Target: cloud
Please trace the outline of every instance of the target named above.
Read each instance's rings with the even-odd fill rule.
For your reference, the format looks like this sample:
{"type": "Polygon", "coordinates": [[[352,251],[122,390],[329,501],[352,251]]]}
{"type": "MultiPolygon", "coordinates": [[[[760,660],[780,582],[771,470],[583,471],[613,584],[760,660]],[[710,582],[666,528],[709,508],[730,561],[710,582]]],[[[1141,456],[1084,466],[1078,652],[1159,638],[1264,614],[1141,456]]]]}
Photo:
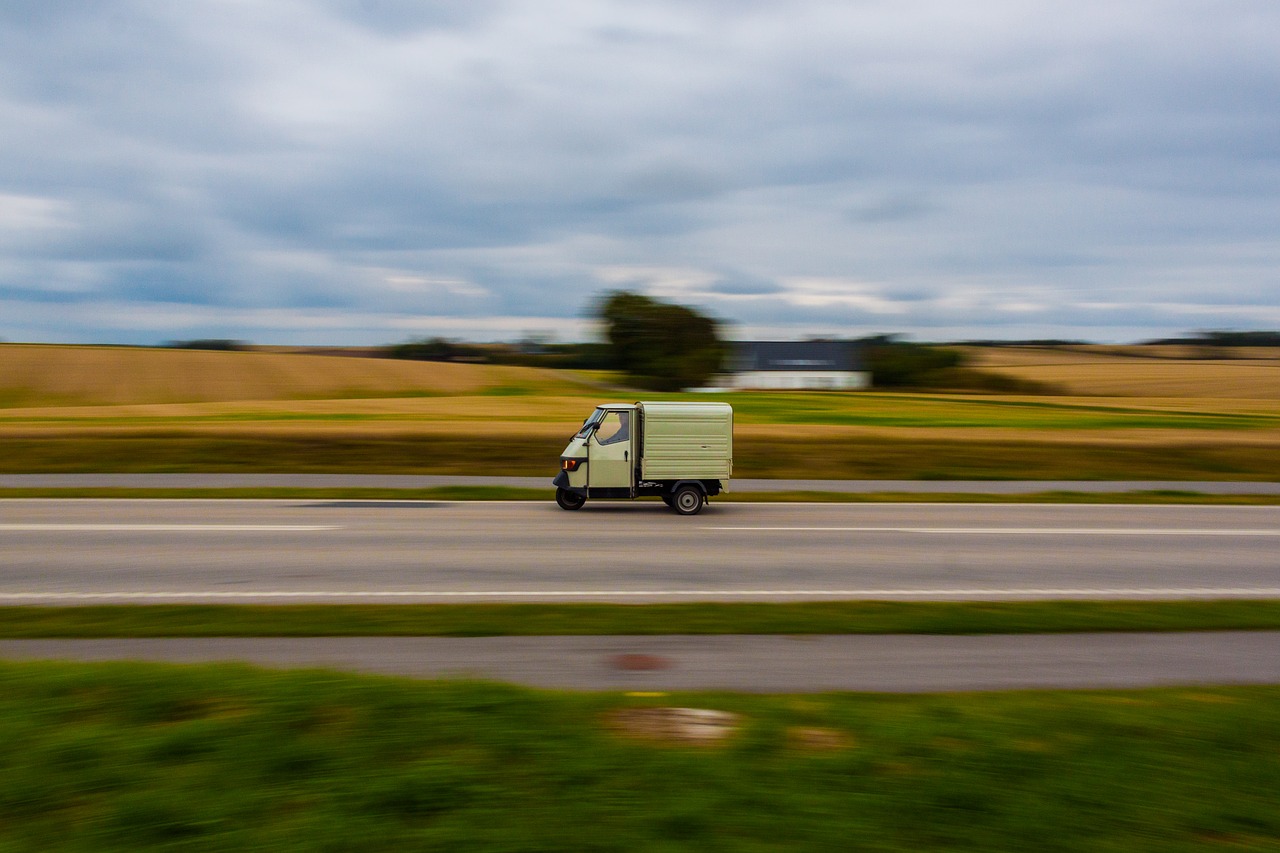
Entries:
{"type": "Polygon", "coordinates": [[[0,338],[152,342],[182,335],[155,326],[195,322],[211,336],[298,340],[306,317],[317,343],[378,343],[402,333],[401,322],[484,335],[553,319],[566,338],[604,288],[629,287],[710,310],[730,324],[792,334],[855,334],[866,330],[990,337],[1028,330],[1036,337],[1147,337],[1222,324],[1254,328],[1276,312],[1280,222],[1280,8],[1269,2],[1156,2],[1051,4],[1042,0],[751,3],[413,2],[406,0],[193,0],[179,4],[12,4],[0,10],[0,294],[0,338]]]}
{"type": "Polygon", "coordinates": [[[0,194],[0,239],[13,240],[23,234],[46,232],[65,227],[67,216],[67,205],[56,199],[10,194],[0,194]]]}

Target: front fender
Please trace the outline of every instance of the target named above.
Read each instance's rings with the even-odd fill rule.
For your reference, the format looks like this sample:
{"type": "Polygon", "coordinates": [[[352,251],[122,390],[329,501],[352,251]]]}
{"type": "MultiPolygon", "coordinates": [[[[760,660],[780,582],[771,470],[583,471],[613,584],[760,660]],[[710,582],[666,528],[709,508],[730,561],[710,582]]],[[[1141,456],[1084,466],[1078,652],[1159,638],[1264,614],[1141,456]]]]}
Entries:
{"type": "Polygon", "coordinates": [[[568,473],[561,470],[553,480],[553,485],[560,489],[580,495],[586,496],[587,492],[587,487],[575,487],[570,485],[568,473]]]}

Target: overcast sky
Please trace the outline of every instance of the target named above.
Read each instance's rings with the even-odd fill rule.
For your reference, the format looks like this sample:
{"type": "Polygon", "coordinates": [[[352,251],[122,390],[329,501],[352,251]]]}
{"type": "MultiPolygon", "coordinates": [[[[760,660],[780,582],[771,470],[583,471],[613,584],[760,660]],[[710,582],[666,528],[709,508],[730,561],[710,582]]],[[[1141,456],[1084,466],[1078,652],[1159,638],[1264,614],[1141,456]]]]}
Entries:
{"type": "Polygon", "coordinates": [[[1280,329],[1280,4],[1272,0],[1074,0],[922,0],[606,2],[587,0],[417,2],[413,0],[11,0],[0,5],[0,338],[12,341],[148,343],[215,336],[278,344],[378,344],[436,335],[473,340],[588,339],[592,301],[608,289],[632,289],[706,310],[742,339],[903,332],[918,340],[1049,337],[1123,342],[1204,329],[1280,329]]]}

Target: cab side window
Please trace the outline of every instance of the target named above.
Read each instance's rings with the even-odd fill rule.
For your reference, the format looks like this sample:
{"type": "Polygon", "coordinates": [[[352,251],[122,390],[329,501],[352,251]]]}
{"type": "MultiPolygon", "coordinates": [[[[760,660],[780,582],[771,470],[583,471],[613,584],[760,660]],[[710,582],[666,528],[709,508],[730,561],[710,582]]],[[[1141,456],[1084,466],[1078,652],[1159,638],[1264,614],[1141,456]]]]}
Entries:
{"type": "Polygon", "coordinates": [[[603,445],[629,441],[629,412],[609,412],[601,422],[596,434],[598,442],[603,445]]]}

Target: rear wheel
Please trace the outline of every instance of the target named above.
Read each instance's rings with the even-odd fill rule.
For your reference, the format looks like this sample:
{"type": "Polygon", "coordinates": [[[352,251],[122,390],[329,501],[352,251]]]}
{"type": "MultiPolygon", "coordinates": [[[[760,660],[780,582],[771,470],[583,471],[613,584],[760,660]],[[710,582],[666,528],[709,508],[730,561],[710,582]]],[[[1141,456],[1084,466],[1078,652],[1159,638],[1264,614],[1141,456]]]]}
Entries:
{"type": "Polygon", "coordinates": [[[702,510],[705,500],[702,491],[695,486],[687,485],[679,487],[671,496],[671,507],[679,514],[689,516],[698,514],[702,510]]]}
{"type": "Polygon", "coordinates": [[[562,488],[558,488],[556,494],[556,501],[560,508],[570,511],[579,509],[586,503],[586,498],[579,494],[562,488]]]}

